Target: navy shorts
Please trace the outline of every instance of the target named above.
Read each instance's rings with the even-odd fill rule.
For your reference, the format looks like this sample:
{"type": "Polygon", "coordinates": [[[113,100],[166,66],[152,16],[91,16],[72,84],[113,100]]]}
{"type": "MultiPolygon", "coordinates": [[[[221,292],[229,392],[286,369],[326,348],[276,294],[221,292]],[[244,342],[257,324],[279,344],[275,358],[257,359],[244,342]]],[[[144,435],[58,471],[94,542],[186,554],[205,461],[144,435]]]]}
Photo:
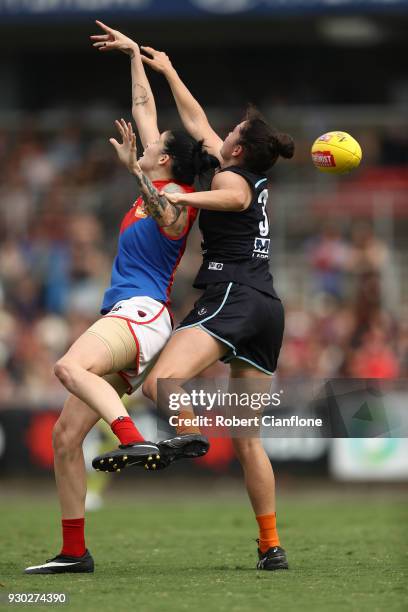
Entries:
{"type": "Polygon", "coordinates": [[[195,304],[193,309],[178,326],[178,330],[193,327],[200,327],[229,347],[229,351],[221,360],[228,362],[236,358],[247,362],[267,374],[272,374],[276,369],[283,338],[284,324],[284,310],[280,300],[249,286],[233,282],[221,282],[208,285],[203,293],[195,304]]]}

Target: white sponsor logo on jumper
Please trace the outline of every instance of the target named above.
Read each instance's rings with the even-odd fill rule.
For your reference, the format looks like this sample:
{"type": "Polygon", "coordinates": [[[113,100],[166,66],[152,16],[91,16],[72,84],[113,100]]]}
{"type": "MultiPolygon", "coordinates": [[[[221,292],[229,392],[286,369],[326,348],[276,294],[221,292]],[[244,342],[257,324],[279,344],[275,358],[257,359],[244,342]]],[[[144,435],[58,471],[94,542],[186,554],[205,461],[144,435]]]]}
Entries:
{"type": "Polygon", "coordinates": [[[269,250],[270,244],[270,239],[268,238],[262,238],[256,237],[254,241],[254,253],[258,253],[262,255],[264,257],[268,257],[269,250]]]}
{"type": "Polygon", "coordinates": [[[223,268],[223,263],[213,262],[209,262],[208,270],[222,270],[223,268]]]}

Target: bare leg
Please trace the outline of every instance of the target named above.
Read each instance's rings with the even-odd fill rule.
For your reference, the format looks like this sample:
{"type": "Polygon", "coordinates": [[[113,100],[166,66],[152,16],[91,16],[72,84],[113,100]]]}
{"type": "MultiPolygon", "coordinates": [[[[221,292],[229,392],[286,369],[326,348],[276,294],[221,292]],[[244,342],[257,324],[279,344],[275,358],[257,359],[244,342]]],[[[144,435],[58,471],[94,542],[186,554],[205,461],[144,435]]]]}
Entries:
{"type": "MultiPolygon", "coordinates": [[[[225,345],[200,329],[190,328],[176,333],[169,341],[143,385],[143,392],[168,414],[169,393],[184,393],[184,389],[179,385],[192,378],[220,359],[228,350],[225,345]],[[158,398],[157,379],[179,379],[174,382],[170,380],[161,389],[158,398]]],[[[208,451],[209,445],[207,438],[201,435],[200,429],[191,425],[191,417],[195,416],[191,405],[184,406],[177,411],[177,437],[162,441],[158,444],[161,458],[161,468],[177,459],[198,457],[203,455],[208,451]]]]}
{"type": "MultiPolygon", "coordinates": [[[[99,419],[98,415],[90,407],[71,394],[66,401],[63,409],[53,431],[54,460],[55,475],[62,518],[67,519],[80,518],[84,516],[85,510],[86,482],[86,475],[82,445],[84,438],[99,419]]],[[[112,375],[109,379],[112,385],[112,390],[116,389],[115,393],[124,394],[126,385],[119,376],[112,375]]],[[[109,382],[103,381],[110,386],[109,382]]]]}
{"type": "Polygon", "coordinates": [[[129,416],[116,391],[102,376],[112,373],[112,355],[102,340],[93,334],[85,333],[77,340],[63,357],[55,364],[55,374],[70,393],[80,399],[85,404],[92,409],[109,424],[120,416],[129,416]]]}
{"type": "Polygon", "coordinates": [[[253,508],[256,515],[264,515],[274,513],[276,508],[275,501],[275,482],[273,470],[269,459],[264,450],[260,439],[252,438],[234,438],[233,443],[237,457],[241,464],[244,474],[245,485],[253,508]]]}
{"type": "MultiPolygon", "coordinates": [[[[228,351],[227,346],[199,328],[189,328],[178,332],[173,335],[163,350],[157,362],[150,372],[143,385],[143,393],[157,404],[157,379],[179,379],[183,381],[189,380],[220,359],[228,351]]],[[[176,391],[182,391],[179,386],[176,391]]]]}
{"type": "MultiPolygon", "coordinates": [[[[275,512],[275,480],[273,470],[269,459],[262,445],[261,439],[256,437],[246,438],[233,438],[233,444],[237,457],[241,464],[244,474],[245,483],[252,506],[256,515],[263,515],[270,514],[275,512]]],[[[262,391],[266,391],[269,389],[271,378],[255,368],[238,360],[234,360],[231,365],[231,379],[238,379],[259,380],[259,385],[263,387],[262,391]]]]}
{"type": "MultiPolygon", "coordinates": [[[[285,552],[280,546],[279,536],[276,527],[275,500],[275,480],[271,464],[265,452],[259,437],[251,437],[249,438],[235,438],[233,442],[236,454],[242,466],[247,490],[255,514],[259,529],[258,550],[259,560],[256,568],[270,571],[289,568],[285,552]]],[[[234,379],[246,379],[246,384],[252,391],[254,382],[258,391],[266,392],[270,387],[271,378],[244,362],[235,359],[231,365],[231,384],[234,385],[234,379]]]]}

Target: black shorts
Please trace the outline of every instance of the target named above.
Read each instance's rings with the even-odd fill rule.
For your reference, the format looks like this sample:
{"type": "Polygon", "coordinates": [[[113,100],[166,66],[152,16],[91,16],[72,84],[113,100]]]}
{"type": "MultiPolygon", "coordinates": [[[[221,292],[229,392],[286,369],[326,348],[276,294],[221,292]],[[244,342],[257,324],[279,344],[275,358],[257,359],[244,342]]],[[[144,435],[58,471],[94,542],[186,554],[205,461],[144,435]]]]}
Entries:
{"type": "Polygon", "coordinates": [[[268,374],[272,374],[276,369],[284,331],[284,310],[280,300],[251,287],[233,282],[221,282],[208,285],[202,295],[195,304],[194,308],[178,326],[178,330],[193,327],[200,327],[229,347],[229,351],[221,360],[228,362],[235,358],[245,361],[268,374]]]}

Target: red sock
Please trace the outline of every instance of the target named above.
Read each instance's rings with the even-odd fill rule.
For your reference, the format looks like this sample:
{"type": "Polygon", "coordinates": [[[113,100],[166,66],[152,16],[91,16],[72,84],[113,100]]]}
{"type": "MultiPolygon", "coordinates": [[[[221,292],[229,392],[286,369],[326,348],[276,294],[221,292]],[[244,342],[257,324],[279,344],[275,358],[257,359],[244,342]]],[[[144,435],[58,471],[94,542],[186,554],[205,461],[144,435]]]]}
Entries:
{"type": "Polygon", "coordinates": [[[144,441],[143,437],[135,426],[131,418],[121,416],[114,420],[111,424],[111,428],[113,432],[118,438],[121,444],[125,445],[130,444],[137,442],[144,441]]]}
{"type": "Polygon", "coordinates": [[[80,518],[76,519],[62,519],[63,546],[60,554],[65,556],[80,557],[84,555],[86,551],[84,535],[84,518],[80,518]]]}
{"type": "Polygon", "coordinates": [[[255,516],[259,526],[259,548],[262,552],[266,552],[270,548],[275,547],[280,545],[280,540],[276,528],[276,513],[265,515],[261,515],[255,516]]]}

